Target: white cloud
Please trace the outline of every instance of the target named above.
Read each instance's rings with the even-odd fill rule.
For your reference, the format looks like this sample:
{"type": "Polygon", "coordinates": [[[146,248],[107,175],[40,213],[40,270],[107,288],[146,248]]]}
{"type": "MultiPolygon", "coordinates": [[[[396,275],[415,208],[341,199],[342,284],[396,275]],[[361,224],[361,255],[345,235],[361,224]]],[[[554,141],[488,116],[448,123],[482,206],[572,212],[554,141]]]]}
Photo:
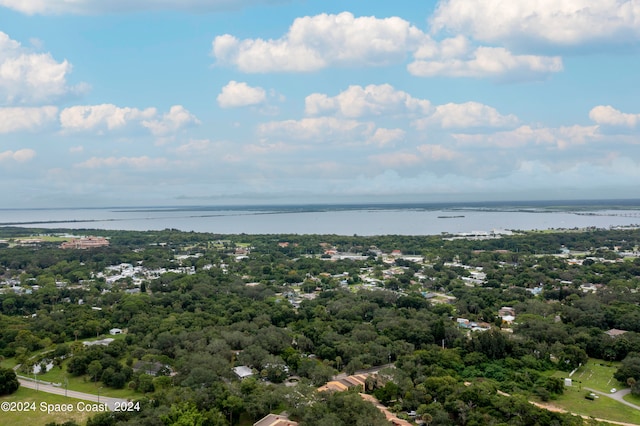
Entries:
{"type": "Polygon", "coordinates": [[[156,108],[148,108],[144,110],[126,107],[122,108],[112,104],[102,104],[98,105],[75,106],[63,109],[60,115],[60,122],[63,130],[72,131],[103,130],[103,129],[112,130],[122,128],[130,123],[154,117],[156,114],[156,108]]]}
{"type": "Polygon", "coordinates": [[[4,98],[5,102],[13,104],[20,103],[39,103],[63,96],[69,93],[83,91],[87,86],[82,84],[74,87],[68,85],[66,79],[72,68],[71,64],[67,61],[58,62],[48,53],[34,53],[27,49],[22,47],[20,43],[12,39],[6,34],[0,31],[0,98],[4,98]]]}
{"type": "Polygon", "coordinates": [[[405,113],[427,113],[430,109],[431,105],[429,101],[415,98],[403,91],[398,90],[389,84],[369,85],[365,87],[354,85],[334,97],[329,97],[325,94],[313,93],[305,98],[305,113],[312,115],[319,115],[325,113],[339,112],[343,117],[356,118],[367,116],[374,116],[405,113]]]}
{"type": "Polygon", "coordinates": [[[20,150],[14,151],[9,150],[9,151],[0,152],[0,162],[10,161],[14,161],[19,163],[23,163],[28,161],[35,157],[36,153],[33,149],[21,149],[20,150]]]}
{"type": "Polygon", "coordinates": [[[345,120],[332,117],[319,117],[317,118],[307,118],[300,120],[290,120],[269,122],[259,125],[258,132],[262,137],[279,138],[291,140],[330,143],[334,142],[351,143],[357,141],[361,141],[374,133],[374,123],[365,123],[354,120],[345,120]]]}
{"type": "Polygon", "coordinates": [[[448,161],[453,160],[461,156],[460,154],[443,146],[438,144],[434,145],[425,145],[420,146],[417,148],[424,158],[434,161],[441,161],[443,160],[448,161]]]}
{"type": "Polygon", "coordinates": [[[377,128],[374,133],[369,140],[369,143],[371,143],[381,147],[394,144],[400,141],[405,137],[406,133],[403,129],[395,129],[377,128]]]}
{"type": "Polygon", "coordinates": [[[572,46],[595,42],[601,42],[619,44],[630,44],[640,39],[640,3],[636,0],[543,0],[521,1],[495,0],[441,0],[431,20],[433,31],[446,30],[450,32],[468,34],[477,40],[487,42],[516,43],[521,40],[537,43],[556,44],[572,46]]]}
{"type": "Polygon", "coordinates": [[[0,133],[7,133],[26,130],[35,130],[43,126],[56,120],[58,108],[51,106],[45,106],[43,107],[14,107],[0,108],[0,133]]]}
{"type": "Polygon", "coordinates": [[[326,14],[297,18],[283,37],[276,40],[250,39],[240,40],[228,34],[216,37],[213,42],[213,54],[218,63],[237,66],[241,71],[249,73],[259,73],[279,71],[300,72],[314,71],[330,66],[376,66],[385,65],[402,60],[408,52],[415,50],[428,36],[407,21],[398,17],[380,19],[373,17],[356,17],[347,11],[336,15],[326,14]]]}
{"type": "Polygon", "coordinates": [[[200,122],[195,115],[191,114],[187,109],[180,105],[175,105],[171,107],[169,112],[163,115],[161,119],[157,120],[143,120],[142,125],[147,128],[156,136],[164,136],[176,132],[185,127],[200,124],[200,122]]]}
{"type": "MultiPolygon", "coordinates": [[[[437,41],[404,19],[397,17],[382,19],[371,17],[356,17],[347,11],[337,15],[324,14],[299,18],[294,21],[287,34],[277,40],[250,39],[240,40],[228,34],[216,37],[213,42],[213,54],[219,64],[236,66],[240,71],[251,73],[278,72],[309,72],[332,66],[379,66],[402,62],[410,52],[416,59],[407,67],[411,74],[424,77],[440,76],[463,77],[508,77],[515,80],[539,79],[545,75],[563,70],[562,58],[555,56],[544,56],[515,54],[503,47],[474,46],[467,38],[461,35],[437,41]]],[[[316,106],[321,107],[324,99],[312,99],[316,106]]]]}
{"type": "Polygon", "coordinates": [[[576,145],[580,145],[601,139],[598,130],[598,126],[565,126],[557,128],[535,128],[528,125],[524,125],[512,130],[499,132],[492,134],[452,134],[453,138],[460,144],[467,144],[475,146],[510,148],[514,148],[523,147],[527,145],[541,145],[554,146],[560,149],[564,149],[576,145]]]}
{"type": "Polygon", "coordinates": [[[169,162],[164,158],[152,158],[145,156],[141,156],[139,157],[109,157],[103,158],[97,157],[93,157],[81,163],[76,164],[76,167],[92,169],[103,168],[119,168],[123,167],[137,169],[151,169],[164,166],[169,162]]]}
{"type": "Polygon", "coordinates": [[[236,9],[251,5],[277,3],[285,1],[271,0],[107,0],[27,0],[0,0],[0,5],[29,15],[38,14],[90,14],[161,10],[181,10],[197,12],[236,9]]]}
{"type": "Polygon", "coordinates": [[[241,107],[260,104],[266,101],[266,91],[260,87],[252,87],[244,82],[237,82],[232,80],[227,85],[223,87],[221,92],[217,98],[218,104],[223,108],[228,108],[241,107]]]}
{"type": "Polygon", "coordinates": [[[174,133],[187,126],[200,123],[198,119],[181,105],[173,105],[169,111],[157,119],[157,108],[147,108],[143,110],[129,107],[120,107],[110,104],[75,106],[63,109],[60,115],[60,123],[63,131],[77,132],[82,131],[95,131],[102,132],[106,130],[111,131],[122,129],[134,124],[141,126],[149,130],[154,136],[164,136],[174,133]]]}
{"type": "Polygon", "coordinates": [[[509,127],[517,125],[519,121],[515,115],[501,115],[495,108],[476,102],[468,102],[460,104],[450,103],[442,105],[436,107],[434,112],[426,118],[415,120],[414,124],[418,129],[422,130],[431,125],[437,125],[445,129],[458,128],[489,127],[509,127]]]}
{"type": "Polygon", "coordinates": [[[412,153],[400,152],[390,153],[373,155],[369,157],[370,161],[375,162],[378,166],[386,168],[410,167],[418,164],[422,161],[418,155],[412,153]]]}
{"type": "Polygon", "coordinates": [[[640,121],[640,114],[624,113],[610,106],[596,106],[590,111],[589,115],[590,119],[597,123],[602,125],[619,126],[634,128],[640,121]]]}
{"type": "MultiPolygon", "coordinates": [[[[493,77],[511,78],[515,80],[538,79],[552,73],[563,71],[563,63],[561,58],[557,56],[515,55],[505,48],[499,47],[488,47],[480,46],[464,57],[437,56],[432,59],[419,59],[408,65],[407,69],[413,75],[423,77],[443,76],[456,77],[472,77],[476,78],[493,77]]],[[[418,57],[426,57],[426,52],[420,51],[418,57]]],[[[460,54],[461,50],[454,53],[460,54]]]]}

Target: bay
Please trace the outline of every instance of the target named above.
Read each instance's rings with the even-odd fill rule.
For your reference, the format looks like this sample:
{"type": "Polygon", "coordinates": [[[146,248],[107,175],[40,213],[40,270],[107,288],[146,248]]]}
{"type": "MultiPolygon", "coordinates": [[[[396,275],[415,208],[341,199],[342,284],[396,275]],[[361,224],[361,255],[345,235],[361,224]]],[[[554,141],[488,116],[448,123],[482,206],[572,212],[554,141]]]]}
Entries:
{"type": "Polygon", "coordinates": [[[145,231],[149,230],[176,229],[183,231],[208,232],[222,234],[285,234],[390,235],[427,235],[484,232],[507,230],[534,230],[584,228],[590,227],[607,228],[640,224],[640,210],[626,204],[623,208],[590,208],[583,206],[576,209],[570,209],[539,205],[533,207],[513,206],[472,206],[458,205],[439,208],[396,205],[390,206],[364,205],[360,206],[297,206],[247,207],[212,207],[204,206],[159,208],[155,207],[131,208],[51,209],[0,209],[0,226],[17,226],[40,228],[131,230],[145,231]]]}

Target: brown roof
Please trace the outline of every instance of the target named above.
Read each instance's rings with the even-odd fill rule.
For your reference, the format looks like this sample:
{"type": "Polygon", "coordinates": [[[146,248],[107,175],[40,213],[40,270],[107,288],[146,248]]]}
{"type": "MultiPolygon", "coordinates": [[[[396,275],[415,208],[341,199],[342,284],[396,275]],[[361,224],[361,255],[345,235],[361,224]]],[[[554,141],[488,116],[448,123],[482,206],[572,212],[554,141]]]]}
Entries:
{"type": "Polygon", "coordinates": [[[392,425],[397,426],[412,426],[412,423],[405,420],[399,418],[394,414],[390,412],[388,408],[380,403],[374,396],[362,393],[359,393],[362,399],[371,403],[380,411],[384,414],[386,418],[392,425]]]}
{"type": "Polygon", "coordinates": [[[605,332],[608,335],[612,337],[616,337],[621,335],[627,332],[628,331],[613,328],[605,332]]]}
{"type": "Polygon", "coordinates": [[[289,420],[287,416],[283,415],[269,414],[254,424],[254,426],[298,426],[297,422],[289,420]]]}

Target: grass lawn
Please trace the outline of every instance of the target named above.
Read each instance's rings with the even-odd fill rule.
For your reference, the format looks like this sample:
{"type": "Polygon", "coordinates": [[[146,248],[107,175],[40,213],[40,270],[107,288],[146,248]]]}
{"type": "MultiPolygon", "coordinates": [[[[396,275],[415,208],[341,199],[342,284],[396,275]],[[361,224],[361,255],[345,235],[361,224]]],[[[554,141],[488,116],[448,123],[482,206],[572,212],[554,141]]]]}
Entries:
{"type": "MultiPolygon", "coordinates": [[[[622,389],[627,387],[612,377],[620,363],[611,363],[596,359],[589,359],[588,363],[577,370],[572,376],[573,385],[565,388],[565,393],[556,400],[551,401],[552,404],[574,413],[610,420],[640,424],[640,411],[627,406],[605,396],[600,396],[592,401],[585,398],[588,391],[584,388],[589,388],[608,393],[613,388],[622,389]]],[[[552,376],[563,378],[568,377],[568,373],[557,371],[552,376]]]]}
{"type": "Polygon", "coordinates": [[[633,404],[640,406],[640,396],[632,395],[633,394],[629,394],[624,396],[624,400],[633,404]]]}
{"type": "Polygon", "coordinates": [[[62,242],[67,241],[71,239],[70,237],[66,237],[53,235],[25,235],[21,236],[11,236],[11,240],[15,241],[22,240],[36,239],[41,240],[44,242],[62,242]]]}
{"type": "Polygon", "coordinates": [[[556,400],[551,401],[552,404],[574,413],[580,414],[602,419],[640,424],[640,410],[636,410],[605,396],[601,396],[593,401],[584,398],[588,391],[578,389],[576,386],[569,388],[565,388],[565,393],[556,400]]]}
{"type": "Polygon", "coordinates": [[[0,367],[5,368],[12,368],[16,366],[17,364],[15,358],[9,358],[7,359],[2,359],[0,362],[0,367]]]}
{"type": "MultiPolygon", "coordinates": [[[[622,389],[627,387],[626,385],[619,383],[613,376],[617,369],[620,363],[611,363],[596,359],[589,359],[588,363],[577,370],[571,378],[573,382],[573,386],[577,388],[586,387],[594,389],[599,391],[608,393],[613,388],[622,389]]],[[[553,376],[563,378],[568,377],[568,373],[564,372],[556,372],[553,376]]]]}
{"type": "Polygon", "coordinates": [[[36,406],[36,411],[16,412],[2,412],[0,419],[0,424],[4,425],[19,426],[27,426],[42,425],[51,422],[63,423],[70,420],[73,420],[80,424],[84,424],[94,413],[78,411],[76,405],[80,400],[69,398],[64,396],[45,393],[21,387],[14,393],[8,396],[0,397],[0,402],[34,402],[36,406]],[[47,413],[46,408],[44,412],[40,410],[40,404],[44,402],[47,404],[73,404],[73,411],[67,413],[59,412],[47,413]]]}
{"type": "Polygon", "coordinates": [[[85,376],[76,377],[71,375],[67,372],[67,366],[68,360],[65,360],[62,365],[62,369],[58,367],[54,367],[49,372],[37,376],[39,380],[55,383],[65,384],[65,377],[68,381],[68,389],[87,393],[96,394],[100,391],[100,395],[117,398],[134,399],[142,395],[128,388],[120,389],[114,389],[106,387],[100,382],[96,383],[87,380],[85,376]]]}

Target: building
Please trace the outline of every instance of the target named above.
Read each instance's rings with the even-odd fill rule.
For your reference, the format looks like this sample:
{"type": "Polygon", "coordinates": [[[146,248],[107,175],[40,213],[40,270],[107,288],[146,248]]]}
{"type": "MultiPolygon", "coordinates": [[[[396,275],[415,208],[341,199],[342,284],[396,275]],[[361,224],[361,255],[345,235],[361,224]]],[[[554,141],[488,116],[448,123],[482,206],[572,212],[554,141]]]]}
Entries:
{"type": "Polygon", "coordinates": [[[350,376],[337,380],[333,380],[322,386],[318,388],[318,392],[333,391],[343,391],[360,385],[364,391],[367,374],[361,374],[359,375],[354,375],[350,376]]]}
{"type": "Polygon", "coordinates": [[[159,362],[155,362],[137,361],[132,367],[134,372],[142,372],[145,374],[153,376],[157,376],[161,373],[172,375],[173,371],[169,365],[163,364],[159,362]]]}
{"type": "Polygon", "coordinates": [[[627,331],[613,328],[605,332],[605,334],[606,334],[613,338],[620,336],[626,333],[627,331]]]}
{"type": "Polygon", "coordinates": [[[74,238],[69,241],[63,242],[60,246],[60,248],[65,249],[86,249],[109,246],[109,242],[106,238],[100,237],[88,236],[90,237],[74,238]]]}
{"type": "Polygon", "coordinates": [[[298,423],[294,421],[288,419],[287,415],[281,415],[269,414],[255,423],[254,422],[254,426],[298,426],[298,423]]]}
{"type": "Polygon", "coordinates": [[[243,379],[247,377],[249,377],[253,375],[253,371],[247,366],[238,366],[233,368],[234,373],[239,377],[237,378],[243,379]]]}

